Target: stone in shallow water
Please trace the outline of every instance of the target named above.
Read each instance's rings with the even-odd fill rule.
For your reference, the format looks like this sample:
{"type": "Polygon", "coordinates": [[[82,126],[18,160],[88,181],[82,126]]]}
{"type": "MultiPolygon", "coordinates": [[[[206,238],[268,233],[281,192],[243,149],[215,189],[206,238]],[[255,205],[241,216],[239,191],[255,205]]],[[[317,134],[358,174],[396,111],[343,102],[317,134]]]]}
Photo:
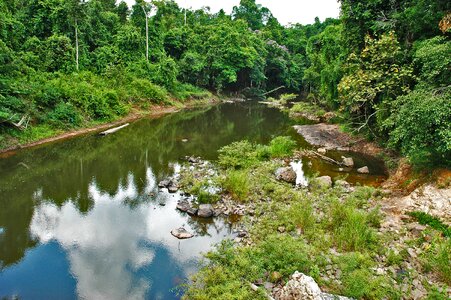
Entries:
{"type": "Polygon", "coordinates": [[[159,188],[166,188],[170,186],[171,185],[171,181],[169,179],[165,179],[165,180],[160,181],[158,185],[159,188]]]}
{"type": "Polygon", "coordinates": [[[172,185],[168,187],[169,194],[170,193],[176,193],[178,191],[178,187],[174,185],[172,185]]]}
{"type": "Polygon", "coordinates": [[[352,167],[354,166],[354,162],[352,157],[343,157],[343,165],[347,167],[352,167]]]}
{"type": "Polygon", "coordinates": [[[200,207],[199,208],[197,214],[199,217],[206,218],[212,217],[214,215],[214,211],[212,205],[210,204],[202,204],[198,206],[200,207]]]}
{"type": "Polygon", "coordinates": [[[325,148],[319,148],[318,147],[317,152],[321,154],[326,154],[327,153],[327,149],[325,148]]]}
{"type": "Polygon", "coordinates": [[[186,212],[191,209],[191,207],[190,203],[186,200],[182,200],[178,202],[176,208],[181,211],[184,212],[186,212]]]}
{"type": "Polygon", "coordinates": [[[363,174],[369,174],[370,172],[369,173],[369,168],[366,166],[363,167],[358,169],[357,168],[357,172],[363,174]]]}
{"type": "Polygon", "coordinates": [[[174,229],[171,232],[171,233],[173,236],[179,239],[188,239],[193,237],[194,235],[188,232],[185,228],[181,227],[182,228],[174,229]]]}

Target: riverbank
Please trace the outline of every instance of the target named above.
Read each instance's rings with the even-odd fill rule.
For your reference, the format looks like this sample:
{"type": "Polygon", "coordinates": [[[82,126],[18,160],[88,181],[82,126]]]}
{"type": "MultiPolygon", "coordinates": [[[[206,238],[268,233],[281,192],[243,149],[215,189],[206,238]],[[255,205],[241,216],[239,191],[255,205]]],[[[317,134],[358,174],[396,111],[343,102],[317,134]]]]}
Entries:
{"type": "Polygon", "coordinates": [[[189,193],[197,196],[197,200],[179,205],[178,209],[193,214],[198,204],[202,204],[202,215],[210,207],[212,215],[242,215],[234,241],[225,241],[206,256],[209,260],[188,286],[185,299],[220,299],[243,298],[266,299],[270,296],[276,299],[293,299],[283,297],[293,285],[291,277],[296,271],[311,276],[325,292],[361,299],[447,299],[451,295],[450,282],[449,255],[451,248],[449,220],[450,196],[449,184],[441,188],[431,183],[421,187],[405,198],[392,194],[392,190],[352,185],[342,179],[325,176],[307,178],[308,188],[298,184],[297,175],[290,167],[298,161],[290,150],[289,143],[281,139],[266,146],[261,145],[251,148],[244,143],[235,143],[220,150],[218,164],[211,164],[198,159],[189,158],[187,167],[182,167],[180,187],[189,193]]]}
{"type": "Polygon", "coordinates": [[[151,117],[157,117],[176,112],[185,109],[217,103],[222,100],[217,97],[212,96],[207,99],[195,100],[184,102],[176,102],[172,106],[152,105],[145,109],[137,107],[132,109],[130,113],[124,117],[118,119],[114,121],[108,121],[104,123],[94,122],[90,124],[88,123],[85,127],[66,131],[59,129],[49,130],[45,136],[38,136],[35,138],[27,139],[22,143],[19,138],[17,138],[10,136],[9,141],[1,144],[2,148],[0,148],[0,158],[9,156],[14,154],[15,151],[22,149],[29,148],[45,144],[72,138],[82,135],[103,130],[123,124],[128,122],[132,122],[142,118],[151,117]]]}

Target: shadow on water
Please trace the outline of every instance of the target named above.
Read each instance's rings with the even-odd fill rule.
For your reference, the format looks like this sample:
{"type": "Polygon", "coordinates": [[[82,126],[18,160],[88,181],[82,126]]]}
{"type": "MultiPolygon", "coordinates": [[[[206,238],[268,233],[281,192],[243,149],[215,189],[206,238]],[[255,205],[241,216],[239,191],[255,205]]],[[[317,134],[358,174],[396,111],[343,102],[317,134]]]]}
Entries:
{"type": "MultiPolygon", "coordinates": [[[[219,219],[201,221],[190,218],[174,209],[180,195],[158,190],[157,182],[173,173],[174,169],[184,156],[194,155],[213,160],[217,158],[217,149],[234,141],[245,139],[259,143],[266,143],[277,135],[291,135],[297,139],[300,145],[305,146],[300,138],[294,134],[288,117],[277,110],[252,102],[228,104],[184,111],[155,119],[142,119],[114,134],[104,137],[93,134],[20,151],[15,155],[0,160],[0,297],[17,295],[24,298],[42,298],[175,299],[179,298],[172,289],[194,272],[201,253],[209,250],[213,244],[232,235],[232,226],[229,220],[219,219]],[[194,239],[179,241],[170,235],[171,230],[181,226],[196,234],[194,239]]],[[[332,172],[328,166],[322,172],[332,172]]]]}

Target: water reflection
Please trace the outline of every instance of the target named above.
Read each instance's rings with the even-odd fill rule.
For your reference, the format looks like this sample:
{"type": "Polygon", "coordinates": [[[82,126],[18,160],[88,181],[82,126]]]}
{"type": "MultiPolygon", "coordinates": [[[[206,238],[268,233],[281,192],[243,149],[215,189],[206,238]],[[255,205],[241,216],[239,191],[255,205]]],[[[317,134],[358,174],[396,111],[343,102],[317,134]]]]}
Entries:
{"type": "Polygon", "coordinates": [[[125,185],[119,185],[116,192],[112,195],[100,189],[94,180],[89,184],[88,196],[95,204],[87,214],[81,214],[71,199],[59,208],[49,200],[43,199],[40,190],[35,193],[36,200],[40,203],[36,208],[30,226],[31,233],[43,244],[56,240],[66,252],[72,274],[77,280],[76,290],[79,297],[89,299],[145,299],[151,289],[155,289],[153,294],[167,297],[167,292],[154,285],[151,278],[139,272],[152,264],[157,251],[168,250],[171,259],[178,265],[176,269],[183,270],[177,276],[184,277],[192,270],[200,253],[208,250],[212,244],[218,242],[230,233],[230,227],[219,220],[207,227],[207,231],[213,231],[211,235],[197,236],[191,240],[180,242],[169,234],[170,230],[183,225],[192,232],[199,231],[194,222],[187,222],[187,217],[174,211],[178,196],[156,191],[156,179],[149,167],[146,172],[146,186],[143,193],[157,192],[156,198],[131,208],[126,204],[127,200],[136,199],[144,195],[139,195],[133,174],[129,174],[125,185]],[[163,207],[158,204],[163,202],[167,204],[163,207]]]}
{"type": "MultiPolygon", "coordinates": [[[[207,108],[184,111],[157,119],[143,119],[112,135],[102,138],[92,134],[65,141],[20,151],[15,155],[0,159],[0,297],[18,295],[26,299],[70,299],[79,298],[112,299],[119,298],[178,299],[170,290],[196,269],[196,258],[204,251],[230,233],[230,228],[226,220],[202,221],[190,218],[174,210],[179,196],[157,191],[156,183],[176,171],[181,158],[187,155],[196,155],[208,160],[216,159],[218,148],[244,138],[257,143],[266,143],[277,135],[293,135],[301,145],[306,144],[291,127],[288,117],[277,110],[255,103],[221,105],[207,108]],[[170,230],[183,226],[197,235],[193,239],[180,242],[170,235],[170,230]]],[[[313,169],[330,173],[330,166],[316,166],[314,161],[313,169]]]]}

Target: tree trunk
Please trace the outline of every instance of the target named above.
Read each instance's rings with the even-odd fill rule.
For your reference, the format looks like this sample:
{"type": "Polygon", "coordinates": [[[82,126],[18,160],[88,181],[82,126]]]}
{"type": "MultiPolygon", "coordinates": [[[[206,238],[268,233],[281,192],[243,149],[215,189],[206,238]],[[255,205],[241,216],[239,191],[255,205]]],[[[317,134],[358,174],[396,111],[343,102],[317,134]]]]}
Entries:
{"type": "Polygon", "coordinates": [[[75,31],[76,47],[76,70],[79,71],[79,52],[78,35],[78,26],[77,19],[75,19],[75,31]]]}
{"type": "Polygon", "coordinates": [[[148,16],[146,11],[143,5],[142,7],[143,11],[145,15],[146,25],[146,61],[149,62],[149,52],[148,35],[148,16]]]}

